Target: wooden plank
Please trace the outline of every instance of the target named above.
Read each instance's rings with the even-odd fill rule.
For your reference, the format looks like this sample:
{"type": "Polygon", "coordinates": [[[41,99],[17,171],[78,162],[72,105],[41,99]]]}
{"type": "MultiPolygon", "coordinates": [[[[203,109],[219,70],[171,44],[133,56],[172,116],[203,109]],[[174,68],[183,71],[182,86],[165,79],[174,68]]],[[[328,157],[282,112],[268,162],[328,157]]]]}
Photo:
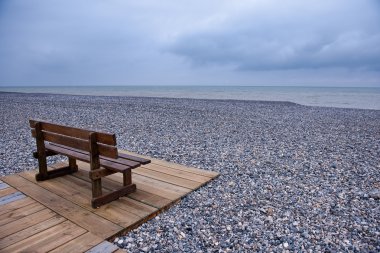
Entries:
{"type": "Polygon", "coordinates": [[[198,182],[203,184],[209,181],[211,179],[208,177],[196,174],[181,170],[175,169],[168,167],[156,164],[149,164],[142,167],[151,170],[155,170],[155,171],[171,175],[198,182]]]}
{"type": "Polygon", "coordinates": [[[4,214],[5,213],[10,212],[17,209],[30,204],[34,203],[35,201],[28,197],[21,199],[1,206],[0,211],[0,215],[4,214]]]}
{"type": "Polygon", "coordinates": [[[0,206],[3,205],[7,204],[11,202],[16,201],[18,200],[27,197],[24,194],[18,191],[17,190],[16,192],[9,194],[0,198],[0,206]]]}
{"type": "Polygon", "coordinates": [[[31,129],[32,128],[34,128],[36,122],[42,122],[42,130],[57,133],[74,137],[82,139],[87,140],[90,132],[96,132],[97,136],[98,142],[103,143],[109,145],[116,145],[116,135],[114,134],[107,133],[96,131],[88,130],[80,128],[70,127],[62,125],[50,123],[50,122],[43,121],[30,119],[29,121],[31,129]]]}
{"type": "Polygon", "coordinates": [[[65,146],[74,147],[78,149],[89,151],[89,144],[87,140],[84,140],[72,137],[54,133],[48,132],[43,132],[43,137],[45,141],[47,141],[60,144],[65,146]]]}
{"type": "Polygon", "coordinates": [[[0,238],[2,238],[22,230],[26,228],[44,221],[58,215],[48,209],[44,209],[40,211],[32,214],[28,216],[17,220],[6,224],[2,226],[2,228],[0,231],[0,238]]]}
{"type": "Polygon", "coordinates": [[[124,228],[128,227],[134,224],[140,220],[141,218],[138,216],[134,214],[120,208],[116,205],[116,201],[115,201],[105,205],[104,205],[94,211],[95,213],[112,221],[118,224],[124,228]]]}
{"type": "Polygon", "coordinates": [[[9,188],[5,188],[1,190],[0,191],[0,197],[3,197],[12,193],[17,192],[17,190],[11,187],[7,187],[9,188]]]}
{"type": "Polygon", "coordinates": [[[121,158],[127,159],[129,160],[138,162],[142,164],[147,164],[151,162],[151,160],[149,159],[144,158],[136,156],[128,155],[130,154],[119,153],[119,157],[123,157],[121,158]]]}
{"type": "Polygon", "coordinates": [[[4,248],[23,240],[33,235],[41,232],[47,229],[63,222],[67,220],[64,217],[55,215],[57,216],[55,216],[40,223],[34,225],[3,238],[0,241],[0,252],[4,248]]]}
{"type": "MultiPolygon", "coordinates": [[[[134,168],[139,167],[141,163],[139,162],[134,161],[130,160],[124,158],[125,155],[123,154],[121,155],[119,155],[117,159],[110,158],[108,157],[100,156],[101,163],[102,165],[102,160],[107,160],[112,162],[121,164],[126,165],[132,168],[134,168]]],[[[58,144],[52,143],[51,144],[50,142],[49,147],[52,145],[57,146],[63,148],[69,149],[73,151],[81,153],[85,155],[89,156],[89,152],[73,148],[69,147],[66,147],[58,144]]]]}
{"type": "Polygon", "coordinates": [[[181,186],[175,185],[162,181],[158,180],[138,174],[132,173],[132,177],[138,188],[144,191],[152,193],[159,196],[167,198],[173,200],[175,200],[191,192],[191,190],[187,188],[181,186]]]}
{"type": "MultiPolygon", "coordinates": [[[[50,150],[55,152],[61,154],[77,159],[81,161],[88,162],[90,161],[90,157],[80,152],[77,152],[70,149],[64,148],[60,146],[51,145],[47,144],[46,147],[47,150],[50,150]]],[[[104,159],[100,159],[101,163],[101,167],[102,166],[117,172],[122,172],[131,168],[128,166],[116,163],[114,163],[104,159]]]]}
{"type": "Polygon", "coordinates": [[[140,167],[141,168],[138,168],[134,169],[133,174],[136,174],[155,179],[175,185],[176,185],[190,189],[195,189],[199,188],[202,184],[198,182],[187,179],[181,178],[176,176],[168,175],[170,174],[165,174],[155,171],[140,167]]]}
{"type": "Polygon", "coordinates": [[[51,253],[65,253],[80,252],[84,252],[103,242],[103,239],[97,236],[96,236],[89,232],[86,233],[64,244],[50,252],[51,253]]]}
{"type": "Polygon", "coordinates": [[[169,199],[153,194],[152,193],[143,191],[144,190],[137,189],[136,192],[129,194],[128,197],[143,203],[160,209],[174,202],[172,201],[174,200],[169,199]]]}
{"type": "Polygon", "coordinates": [[[52,250],[69,241],[87,232],[82,228],[69,221],[65,221],[48,229],[41,232],[9,246],[3,249],[4,252],[26,251],[31,252],[46,252],[52,250]]]}
{"type": "MultiPolygon", "coordinates": [[[[44,140],[47,141],[74,148],[86,151],[89,151],[89,142],[85,140],[80,139],[64,135],[48,132],[43,131],[42,134],[44,140]]],[[[99,154],[103,156],[114,158],[117,158],[118,155],[116,147],[103,144],[97,144],[97,145],[99,149],[99,154]]],[[[36,133],[32,130],[32,136],[36,138],[36,133]]]]}
{"type": "Polygon", "coordinates": [[[8,212],[4,214],[0,215],[0,226],[4,225],[8,223],[25,217],[39,211],[43,210],[45,207],[42,205],[36,202],[35,203],[22,207],[11,212],[8,212]]]}
{"type": "Polygon", "coordinates": [[[5,178],[4,179],[7,183],[23,192],[59,214],[91,232],[96,235],[102,238],[106,238],[110,237],[124,228],[95,214],[51,192],[17,175],[12,175],[5,178]]]}
{"type": "Polygon", "coordinates": [[[130,213],[132,213],[141,218],[144,218],[149,215],[159,210],[159,209],[135,200],[127,197],[122,197],[117,201],[112,203],[117,203],[117,207],[130,213]]]}
{"type": "Polygon", "coordinates": [[[150,157],[138,154],[125,150],[119,150],[119,153],[129,154],[130,155],[142,157],[151,160],[151,163],[172,168],[196,174],[205,176],[210,178],[214,178],[220,174],[218,172],[210,171],[192,167],[187,166],[162,160],[151,158],[150,157]]]}
{"type": "Polygon", "coordinates": [[[98,252],[107,253],[112,253],[120,248],[117,247],[117,246],[107,241],[103,241],[103,242],[97,245],[91,249],[85,252],[88,253],[100,253],[98,252]]]}

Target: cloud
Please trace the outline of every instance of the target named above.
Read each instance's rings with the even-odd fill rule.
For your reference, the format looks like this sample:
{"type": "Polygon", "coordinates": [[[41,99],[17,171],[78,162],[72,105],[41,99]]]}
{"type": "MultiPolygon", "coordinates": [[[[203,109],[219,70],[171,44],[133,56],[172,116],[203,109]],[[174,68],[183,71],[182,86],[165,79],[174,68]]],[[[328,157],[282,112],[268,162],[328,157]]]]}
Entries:
{"type": "Polygon", "coordinates": [[[148,0],[135,1],[129,0],[86,0],[82,1],[34,0],[1,0],[0,8],[0,85],[150,85],[159,84],[179,85],[218,84],[241,85],[281,83],[322,83],[339,81],[345,83],[354,81],[358,83],[367,82],[380,84],[380,27],[380,4],[374,0],[354,0],[310,1],[292,0],[287,1],[273,0],[207,0],[179,1],[165,0],[160,1],[148,0]]]}
{"type": "Polygon", "coordinates": [[[225,64],[230,65],[239,70],[252,71],[275,70],[333,68],[360,69],[380,71],[380,9],[377,1],[339,0],[326,2],[316,1],[293,1],[288,5],[281,1],[268,1],[259,4],[256,2],[223,18],[214,17],[219,21],[200,29],[195,29],[182,34],[166,49],[171,53],[181,56],[191,61],[194,66],[204,66],[208,64],[225,64]]]}

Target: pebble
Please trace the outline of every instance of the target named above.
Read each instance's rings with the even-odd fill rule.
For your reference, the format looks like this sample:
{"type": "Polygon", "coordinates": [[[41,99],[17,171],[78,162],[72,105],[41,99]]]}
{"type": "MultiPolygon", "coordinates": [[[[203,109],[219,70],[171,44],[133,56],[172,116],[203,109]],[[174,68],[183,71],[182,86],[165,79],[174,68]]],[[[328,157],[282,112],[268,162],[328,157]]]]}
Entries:
{"type": "Polygon", "coordinates": [[[374,199],[379,200],[380,198],[380,191],[379,189],[375,189],[375,190],[370,191],[368,194],[369,197],[374,199]]]}
{"type": "MultiPolygon", "coordinates": [[[[130,232],[114,241],[115,245],[133,252],[246,252],[265,251],[316,252],[320,251],[337,252],[380,252],[380,193],[380,111],[304,106],[285,102],[177,99],[125,97],[101,97],[37,94],[0,93],[0,113],[2,121],[2,130],[0,134],[0,174],[6,175],[36,168],[38,162],[30,156],[35,147],[35,141],[30,135],[28,118],[37,118],[78,127],[91,128],[116,134],[119,148],[193,167],[221,172],[220,176],[206,185],[184,197],[181,202],[130,232]]],[[[49,158],[49,163],[60,161],[63,157],[49,158]]]]}

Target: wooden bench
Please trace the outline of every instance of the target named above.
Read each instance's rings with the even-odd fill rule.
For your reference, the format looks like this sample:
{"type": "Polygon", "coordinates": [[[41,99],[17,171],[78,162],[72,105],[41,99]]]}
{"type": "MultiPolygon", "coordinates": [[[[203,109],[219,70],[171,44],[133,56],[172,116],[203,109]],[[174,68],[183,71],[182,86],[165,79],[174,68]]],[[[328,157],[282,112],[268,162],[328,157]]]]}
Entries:
{"type": "Polygon", "coordinates": [[[145,159],[125,154],[119,154],[116,145],[116,138],[115,134],[105,133],[60,125],[31,119],[30,124],[32,135],[36,139],[37,151],[33,153],[34,157],[38,159],[39,167],[39,172],[36,176],[36,181],[41,181],[73,173],[79,170],[75,160],[87,162],[90,164],[90,168],[89,177],[92,183],[92,198],[91,203],[93,208],[103,205],[135,191],[137,186],[132,183],[131,170],[143,164],[150,163],[150,160],[145,159]],[[105,194],[102,193],[102,189],[101,178],[118,172],[123,174],[123,186],[118,190],[105,194]],[[67,156],[69,164],[67,167],[48,171],[46,160],[46,156],[53,156],[58,154],[67,156]]]}

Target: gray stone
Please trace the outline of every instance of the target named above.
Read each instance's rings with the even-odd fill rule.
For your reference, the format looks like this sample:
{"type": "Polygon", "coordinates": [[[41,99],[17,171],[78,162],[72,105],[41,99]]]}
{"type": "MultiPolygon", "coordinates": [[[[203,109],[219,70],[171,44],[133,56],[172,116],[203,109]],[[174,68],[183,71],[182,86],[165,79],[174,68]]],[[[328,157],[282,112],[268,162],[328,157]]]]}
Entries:
{"type": "MultiPolygon", "coordinates": [[[[204,100],[151,98],[72,96],[44,94],[16,94],[0,93],[0,113],[4,120],[0,134],[0,172],[2,176],[36,168],[38,162],[30,156],[35,147],[35,141],[31,138],[27,118],[38,118],[79,127],[91,128],[116,134],[119,148],[189,166],[221,172],[220,176],[205,186],[191,193],[169,209],[114,242],[132,252],[138,252],[145,248],[149,251],[164,252],[251,252],[262,251],[279,252],[283,251],[312,252],[324,251],[337,252],[378,252],[380,231],[378,185],[380,157],[379,138],[380,110],[360,110],[303,106],[285,102],[204,100]],[[349,245],[343,241],[349,239],[349,245]],[[330,235],[330,240],[324,241],[330,235]]],[[[66,159],[58,156],[49,158],[49,164],[66,159]]]]}
{"type": "Polygon", "coordinates": [[[380,191],[379,189],[375,189],[373,190],[368,193],[368,195],[369,197],[374,199],[378,199],[376,200],[380,199],[380,191]]]}

